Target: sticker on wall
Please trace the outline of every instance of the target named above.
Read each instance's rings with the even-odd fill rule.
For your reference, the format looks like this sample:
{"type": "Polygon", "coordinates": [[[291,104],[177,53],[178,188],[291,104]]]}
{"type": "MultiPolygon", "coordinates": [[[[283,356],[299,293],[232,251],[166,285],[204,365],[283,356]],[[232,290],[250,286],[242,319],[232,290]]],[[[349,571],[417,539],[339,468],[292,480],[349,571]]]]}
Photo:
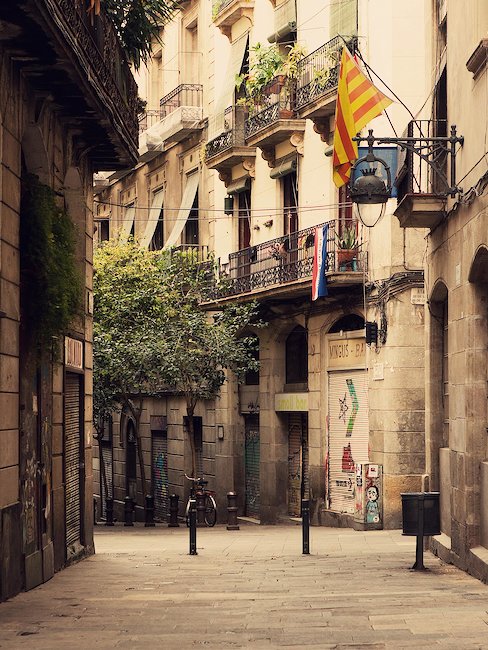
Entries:
{"type": "Polygon", "coordinates": [[[370,484],[366,490],[366,523],[374,523],[376,524],[380,522],[380,512],[378,500],[379,500],[379,491],[378,487],[374,484],[370,484]]]}

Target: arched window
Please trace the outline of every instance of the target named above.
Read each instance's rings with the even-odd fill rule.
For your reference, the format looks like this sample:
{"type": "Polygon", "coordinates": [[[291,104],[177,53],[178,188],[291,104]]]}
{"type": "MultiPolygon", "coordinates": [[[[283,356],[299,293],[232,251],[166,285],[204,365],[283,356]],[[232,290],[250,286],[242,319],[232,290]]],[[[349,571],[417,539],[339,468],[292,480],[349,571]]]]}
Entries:
{"type": "Polygon", "coordinates": [[[358,315],[354,314],[350,314],[341,318],[330,328],[329,333],[338,333],[342,331],[354,331],[364,329],[365,325],[364,318],[358,315]]]}
{"type": "Polygon", "coordinates": [[[296,326],[291,332],[286,340],[285,349],[285,354],[286,368],[285,372],[286,378],[286,384],[308,384],[308,338],[306,329],[300,326],[296,326]]]}

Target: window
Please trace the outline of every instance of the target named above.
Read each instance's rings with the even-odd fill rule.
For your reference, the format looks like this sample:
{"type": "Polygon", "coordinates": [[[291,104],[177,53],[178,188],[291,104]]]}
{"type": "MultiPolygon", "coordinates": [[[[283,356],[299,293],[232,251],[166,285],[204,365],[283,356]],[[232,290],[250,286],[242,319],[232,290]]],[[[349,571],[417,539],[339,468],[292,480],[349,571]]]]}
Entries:
{"type": "Polygon", "coordinates": [[[286,341],[285,348],[285,366],[286,384],[308,384],[308,337],[307,332],[303,327],[297,326],[289,335],[286,341]]]}
{"type": "Polygon", "coordinates": [[[162,207],[157,222],[151,241],[149,245],[149,250],[154,251],[163,249],[164,237],[164,212],[162,207]]]}
{"type": "Polygon", "coordinates": [[[240,251],[250,246],[251,236],[250,224],[251,196],[251,192],[249,188],[238,194],[238,205],[239,213],[238,211],[239,229],[239,241],[238,246],[240,251]]]}
{"type": "Polygon", "coordinates": [[[184,240],[185,244],[191,246],[195,246],[199,244],[199,237],[198,194],[197,190],[185,227],[184,240]]]}
{"type": "Polygon", "coordinates": [[[297,174],[295,170],[282,178],[283,190],[284,221],[283,232],[285,235],[297,232],[298,230],[298,197],[297,174]]]}
{"type": "Polygon", "coordinates": [[[364,317],[354,314],[350,314],[341,318],[330,328],[329,333],[338,333],[342,331],[354,331],[364,329],[365,325],[364,317]]]}
{"type": "Polygon", "coordinates": [[[110,240],[110,224],[109,219],[103,219],[95,221],[97,241],[99,243],[110,240]]]}
{"type": "Polygon", "coordinates": [[[357,0],[341,0],[338,2],[330,2],[330,37],[333,38],[339,35],[346,36],[353,36],[357,35],[358,29],[357,25],[358,19],[358,13],[357,0]]]}

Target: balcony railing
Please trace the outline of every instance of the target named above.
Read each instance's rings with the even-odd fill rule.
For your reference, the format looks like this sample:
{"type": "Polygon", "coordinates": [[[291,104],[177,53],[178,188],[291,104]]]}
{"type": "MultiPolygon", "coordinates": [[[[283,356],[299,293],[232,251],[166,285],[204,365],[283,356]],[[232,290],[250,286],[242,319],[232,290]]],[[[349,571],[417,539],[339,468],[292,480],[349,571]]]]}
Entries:
{"type": "MultiPolygon", "coordinates": [[[[325,224],[314,226],[232,253],[229,257],[229,263],[222,269],[223,273],[221,282],[214,290],[214,299],[247,293],[260,289],[294,283],[299,280],[311,279],[313,267],[315,232],[317,227],[322,228],[325,224]]],[[[342,251],[338,248],[336,235],[338,226],[337,221],[328,221],[327,254],[325,266],[327,274],[338,273],[357,273],[359,279],[366,269],[367,255],[359,247],[353,251],[342,251]]]]}
{"type": "MultiPolygon", "coordinates": [[[[298,79],[296,95],[296,104],[297,110],[323,96],[329,94],[337,88],[341,53],[344,45],[344,40],[338,36],[329,41],[301,60],[298,66],[298,79]]],[[[348,43],[349,50],[354,51],[357,43],[356,38],[348,43]]]]}
{"type": "Polygon", "coordinates": [[[265,128],[277,122],[281,119],[291,119],[295,117],[294,102],[290,99],[287,100],[281,99],[269,105],[265,108],[247,119],[245,125],[245,138],[248,139],[265,128]]]}
{"type": "Polygon", "coordinates": [[[216,156],[233,147],[245,147],[245,117],[246,113],[244,107],[238,106],[231,106],[224,111],[223,120],[221,123],[223,129],[221,133],[209,141],[206,146],[205,155],[205,159],[209,160],[216,156]]]}
{"type": "MultiPolygon", "coordinates": [[[[203,86],[199,84],[181,84],[176,88],[161,99],[160,102],[161,120],[180,107],[193,107],[199,109],[201,109],[203,105],[203,86]]],[[[195,114],[200,116],[200,110],[195,114]]]]}
{"type": "Polygon", "coordinates": [[[182,253],[191,254],[192,259],[200,263],[205,263],[209,261],[209,251],[208,246],[204,245],[196,244],[184,244],[179,246],[173,247],[171,250],[175,252],[182,253]]]}
{"type": "Polygon", "coordinates": [[[137,86],[129,68],[114,27],[109,18],[102,12],[92,20],[86,11],[86,3],[82,0],[43,0],[43,4],[47,5],[49,14],[53,17],[53,22],[59,20],[67,26],[70,32],[70,42],[76,44],[84,56],[77,60],[89,70],[88,78],[96,80],[97,88],[101,90],[106,98],[106,103],[115,105],[125,129],[129,132],[133,141],[137,142],[137,86]]]}
{"type": "MultiPolygon", "coordinates": [[[[400,148],[398,158],[398,171],[395,183],[398,189],[398,201],[400,202],[406,194],[430,194],[447,197],[449,186],[447,180],[447,152],[445,143],[438,142],[430,143],[419,140],[417,149],[421,155],[416,155],[410,150],[400,148]]],[[[415,120],[408,124],[405,135],[411,138],[429,138],[447,135],[447,120],[415,120]]]]}
{"type": "Polygon", "coordinates": [[[214,0],[213,7],[213,15],[216,16],[223,11],[223,10],[234,2],[234,0],[214,0]]]}

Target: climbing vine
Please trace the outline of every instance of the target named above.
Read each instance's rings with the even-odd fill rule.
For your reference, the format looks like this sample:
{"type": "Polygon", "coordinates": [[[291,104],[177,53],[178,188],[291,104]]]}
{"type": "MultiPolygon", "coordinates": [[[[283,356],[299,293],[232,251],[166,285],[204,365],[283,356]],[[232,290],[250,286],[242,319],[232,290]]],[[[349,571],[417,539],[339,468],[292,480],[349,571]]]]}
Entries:
{"type": "Polygon", "coordinates": [[[76,263],[75,250],[75,230],[68,213],[57,205],[55,191],[40,182],[37,176],[28,173],[22,181],[21,216],[20,234],[21,238],[21,286],[22,318],[28,324],[39,353],[52,343],[53,337],[59,337],[65,333],[74,317],[81,312],[82,298],[82,277],[76,263]]]}

